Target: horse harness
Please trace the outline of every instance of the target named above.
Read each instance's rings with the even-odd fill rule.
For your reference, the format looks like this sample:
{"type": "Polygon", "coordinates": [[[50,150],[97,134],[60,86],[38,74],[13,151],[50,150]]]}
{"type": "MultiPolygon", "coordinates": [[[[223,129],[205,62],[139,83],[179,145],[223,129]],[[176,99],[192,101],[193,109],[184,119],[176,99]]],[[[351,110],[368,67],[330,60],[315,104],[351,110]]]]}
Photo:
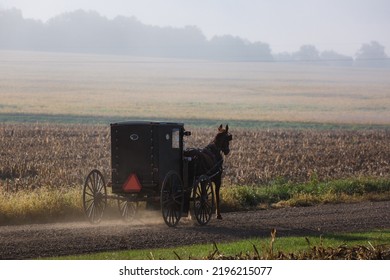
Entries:
{"type": "Polygon", "coordinates": [[[207,163],[206,166],[203,166],[205,170],[208,170],[205,173],[209,178],[210,179],[222,173],[223,169],[223,158],[224,157],[220,156],[220,152],[214,143],[213,143],[200,150],[199,149],[197,155],[199,158],[199,153],[207,163]]]}

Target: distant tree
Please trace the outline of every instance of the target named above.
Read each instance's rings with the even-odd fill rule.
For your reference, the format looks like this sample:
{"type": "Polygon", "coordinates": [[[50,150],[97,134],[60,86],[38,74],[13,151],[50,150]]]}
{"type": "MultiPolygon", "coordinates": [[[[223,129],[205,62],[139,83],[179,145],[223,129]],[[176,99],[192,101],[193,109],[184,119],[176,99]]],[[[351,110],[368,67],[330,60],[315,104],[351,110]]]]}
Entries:
{"type": "Polygon", "coordinates": [[[112,52],[112,45],[116,43],[116,38],[112,38],[112,33],[109,27],[109,20],[96,12],[92,11],[77,10],[72,12],[64,13],[55,17],[50,19],[47,23],[46,34],[50,41],[48,48],[55,51],[78,52],[107,53],[112,52]]]}
{"type": "Polygon", "coordinates": [[[137,56],[143,56],[214,59],[264,61],[273,60],[269,45],[261,42],[250,42],[241,38],[229,35],[217,36],[210,40],[207,39],[200,29],[194,26],[187,26],[183,28],[161,27],[143,24],[135,18],[119,16],[113,19],[109,19],[93,11],[78,10],[61,14],[45,22],[28,19],[24,19],[20,10],[14,9],[10,10],[0,10],[0,49],[14,49],[69,52],[123,54],[137,56]]]}
{"type": "Polygon", "coordinates": [[[230,35],[224,35],[222,36],[216,36],[211,39],[208,44],[210,58],[227,59],[235,60],[266,61],[270,61],[274,59],[271,53],[271,49],[269,45],[265,43],[260,42],[256,42],[252,43],[239,37],[234,36],[230,35]]]}
{"type": "Polygon", "coordinates": [[[229,35],[224,35],[222,36],[215,36],[209,41],[209,45],[210,51],[209,53],[210,57],[214,57],[220,59],[224,59],[228,58],[233,59],[242,59],[245,54],[245,42],[241,38],[229,35]]]}
{"type": "Polygon", "coordinates": [[[386,54],[385,51],[385,47],[375,41],[370,42],[372,43],[367,44],[363,44],[361,48],[358,51],[356,55],[356,60],[355,64],[358,66],[379,67],[390,67],[390,62],[389,58],[386,54]]]}
{"type": "Polygon", "coordinates": [[[382,59],[386,59],[387,57],[386,53],[385,52],[385,47],[375,41],[370,42],[372,43],[367,44],[363,44],[361,48],[358,51],[356,55],[356,60],[363,60],[382,59]]]}
{"type": "Polygon", "coordinates": [[[281,52],[283,53],[278,53],[273,55],[273,56],[276,61],[287,62],[291,62],[293,59],[292,54],[287,52],[281,52]]]}
{"type": "Polygon", "coordinates": [[[319,52],[314,45],[304,45],[302,46],[301,46],[300,50],[292,54],[292,56],[293,60],[302,61],[316,61],[320,60],[319,52]]]}
{"type": "Polygon", "coordinates": [[[327,60],[344,61],[352,61],[353,59],[352,57],[340,54],[334,51],[325,51],[320,54],[320,58],[323,60],[327,60]]]}
{"type": "Polygon", "coordinates": [[[0,48],[5,49],[33,50],[38,49],[41,43],[40,43],[42,39],[43,23],[40,21],[29,19],[24,19],[20,10],[14,9],[8,10],[0,10],[0,48]]]}
{"type": "Polygon", "coordinates": [[[272,55],[272,51],[269,45],[269,44],[261,42],[253,42],[255,43],[251,44],[252,54],[253,52],[254,57],[256,57],[260,60],[265,61],[270,61],[274,60],[273,56],[272,55]]]}
{"type": "Polygon", "coordinates": [[[351,66],[353,63],[353,59],[352,57],[340,54],[334,51],[325,51],[320,54],[320,59],[327,64],[334,65],[351,66]]]}

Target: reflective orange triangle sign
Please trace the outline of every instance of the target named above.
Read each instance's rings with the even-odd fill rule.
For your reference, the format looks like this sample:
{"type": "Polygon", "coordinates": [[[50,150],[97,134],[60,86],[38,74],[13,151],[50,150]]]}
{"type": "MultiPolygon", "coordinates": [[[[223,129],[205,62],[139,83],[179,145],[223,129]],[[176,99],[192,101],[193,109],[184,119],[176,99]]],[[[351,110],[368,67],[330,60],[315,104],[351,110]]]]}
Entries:
{"type": "Polygon", "coordinates": [[[143,188],[142,187],[136,174],[132,172],[122,187],[122,189],[126,192],[141,192],[139,191],[143,188]]]}

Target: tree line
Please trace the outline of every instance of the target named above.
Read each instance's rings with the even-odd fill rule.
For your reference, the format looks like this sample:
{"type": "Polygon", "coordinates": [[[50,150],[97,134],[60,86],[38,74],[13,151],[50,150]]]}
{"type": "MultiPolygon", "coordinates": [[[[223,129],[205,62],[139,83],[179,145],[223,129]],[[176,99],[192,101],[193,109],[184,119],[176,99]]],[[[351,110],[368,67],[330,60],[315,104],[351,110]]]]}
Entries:
{"type": "Polygon", "coordinates": [[[215,36],[208,40],[200,29],[195,26],[187,26],[183,28],[161,27],[143,24],[134,17],[117,16],[113,19],[108,19],[93,11],[79,10],[62,14],[52,18],[46,22],[24,18],[21,11],[16,9],[0,10],[0,49],[44,51],[132,55],[133,56],[164,57],[198,59],[232,60],[237,61],[284,61],[340,63],[348,65],[359,63],[388,63],[388,58],[382,45],[375,41],[367,44],[363,44],[356,54],[355,58],[339,54],[334,51],[319,52],[314,45],[304,45],[297,52],[273,54],[269,44],[262,42],[251,42],[242,38],[229,35],[215,36]]]}

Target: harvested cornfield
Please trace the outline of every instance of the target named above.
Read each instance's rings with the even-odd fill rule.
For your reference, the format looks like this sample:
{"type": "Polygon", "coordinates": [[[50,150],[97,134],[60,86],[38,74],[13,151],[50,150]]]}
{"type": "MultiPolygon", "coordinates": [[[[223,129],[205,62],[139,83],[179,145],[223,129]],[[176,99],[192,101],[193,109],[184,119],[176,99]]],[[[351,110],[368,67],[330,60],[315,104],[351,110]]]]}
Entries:
{"type": "Polygon", "coordinates": [[[3,190],[18,190],[28,188],[32,189],[40,187],[51,187],[58,188],[76,186],[81,185],[87,173],[93,168],[98,168],[108,174],[110,166],[110,152],[109,148],[110,138],[108,127],[99,126],[63,125],[35,125],[19,124],[17,125],[2,125],[0,128],[0,142],[2,143],[0,151],[1,158],[0,165],[0,185],[3,190]]]}
{"type": "MultiPolygon", "coordinates": [[[[258,185],[281,179],[296,182],[305,182],[314,178],[319,181],[355,177],[390,177],[390,130],[280,130],[276,129],[262,130],[241,130],[232,128],[233,140],[231,144],[231,153],[225,163],[225,180],[231,184],[248,185],[258,185]]],[[[211,139],[213,132],[197,129],[189,142],[189,147],[200,143],[205,144],[211,139]]]]}
{"type": "MultiPolygon", "coordinates": [[[[390,177],[390,130],[325,130],[291,129],[245,130],[232,127],[233,140],[231,144],[231,153],[225,161],[225,184],[258,185],[281,179],[296,182],[305,182],[312,179],[325,180],[356,177],[390,177]]],[[[4,190],[32,189],[44,186],[54,188],[76,186],[83,184],[84,178],[91,169],[96,168],[101,169],[108,180],[110,176],[110,135],[109,126],[35,124],[1,124],[0,129],[0,188],[4,190]]],[[[186,147],[203,147],[211,141],[215,133],[214,129],[189,128],[193,133],[187,140],[186,147]]]]}
{"type": "Polygon", "coordinates": [[[331,130],[327,131],[311,130],[260,130],[258,131],[241,131],[237,132],[230,157],[227,161],[226,173],[228,181],[235,184],[261,184],[277,179],[281,179],[296,182],[305,182],[314,179],[321,181],[354,177],[390,177],[390,130],[331,130]]]}

